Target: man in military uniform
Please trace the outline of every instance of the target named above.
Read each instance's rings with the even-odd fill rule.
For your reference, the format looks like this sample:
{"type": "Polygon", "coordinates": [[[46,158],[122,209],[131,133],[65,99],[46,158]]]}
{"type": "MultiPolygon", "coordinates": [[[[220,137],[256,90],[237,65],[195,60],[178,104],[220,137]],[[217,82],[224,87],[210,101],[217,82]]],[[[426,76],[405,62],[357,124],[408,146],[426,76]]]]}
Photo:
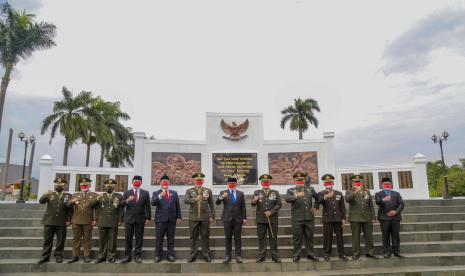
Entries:
{"type": "Polygon", "coordinates": [[[278,245],[277,233],[278,231],[278,213],[281,206],[281,199],[278,191],[269,189],[272,176],[268,174],[262,174],[259,178],[263,189],[255,191],[251,202],[252,206],[256,206],[256,213],[257,233],[258,239],[259,255],[256,261],[261,262],[265,261],[267,246],[267,233],[269,238],[272,260],[277,263],[281,262],[277,249],[278,245]]]}
{"type": "Polygon", "coordinates": [[[297,172],[293,175],[295,187],[291,188],[287,190],[287,193],[285,198],[286,202],[291,203],[292,230],[294,251],[293,252],[293,262],[298,262],[300,259],[300,255],[302,248],[302,243],[305,242],[307,250],[307,259],[318,261],[318,258],[315,256],[313,246],[314,222],[314,215],[317,211],[319,207],[318,200],[318,196],[313,187],[305,187],[305,178],[307,175],[301,172],[297,172]]]}
{"type": "Polygon", "coordinates": [[[81,240],[83,240],[84,258],[84,263],[89,263],[90,261],[92,233],[92,228],[96,225],[94,209],[97,200],[98,194],[90,191],[89,192],[91,180],[88,178],[80,178],[79,183],[81,191],[73,194],[71,199],[68,203],[68,206],[73,207],[72,225],[73,231],[73,258],[67,262],[70,263],[78,262],[79,258],[81,245],[81,240]]]}
{"type": "Polygon", "coordinates": [[[335,233],[339,258],[347,262],[347,258],[344,251],[343,230],[343,225],[345,224],[346,216],[346,209],[343,194],[339,191],[333,190],[334,180],[334,176],[330,174],[325,174],[322,179],[325,188],[326,189],[318,193],[319,203],[323,205],[322,221],[323,223],[323,241],[324,239],[323,249],[325,253],[324,258],[328,262],[331,256],[333,236],[333,232],[335,233]]]}
{"type": "Polygon", "coordinates": [[[347,190],[346,195],[346,200],[349,205],[349,218],[352,234],[353,261],[359,259],[360,255],[360,238],[361,232],[362,230],[365,242],[365,249],[366,257],[376,259],[378,258],[374,254],[374,247],[372,238],[373,224],[376,221],[374,207],[370,192],[362,186],[363,176],[356,174],[351,177],[352,185],[352,189],[347,190]]]}
{"type": "Polygon", "coordinates": [[[189,221],[191,253],[187,260],[189,263],[195,261],[197,256],[199,243],[199,234],[200,236],[200,242],[202,249],[202,251],[205,261],[212,262],[209,244],[210,230],[210,225],[213,221],[215,217],[214,203],[211,190],[207,188],[203,187],[205,175],[202,173],[197,173],[192,176],[194,180],[194,187],[187,190],[184,200],[185,204],[190,204],[189,213],[189,221]]]}
{"type": "Polygon", "coordinates": [[[44,226],[44,237],[43,252],[41,258],[38,262],[38,264],[49,262],[52,251],[54,234],[57,236],[57,240],[54,255],[57,263],[62,263],[63,259],[63,253],[66,237],[67,227],[70,223],[72,214],[71,208],[68,207],[67,204],[71,197],[70,193],[63,192],[66,181],[65,179],[59,177],[54,180],[55,186],[55,191],[49,191],[42,196],[38,201],[42,204],[47,204],[45,212],[43,216],[42,222],[44,226]]]}
{"type": "Polygon", "coordinates": [[[115,263],[118,230],[118,226],[122,224],[124,211],[123,204],[122,195],[114,192],[116,181],[113,179],[107,179],[104,184],[106,192],[97,197],[96,210],[97,224],[99,232],[99,254],[96,263],[106,262],[107,256],[110,263],[115,263]]]}

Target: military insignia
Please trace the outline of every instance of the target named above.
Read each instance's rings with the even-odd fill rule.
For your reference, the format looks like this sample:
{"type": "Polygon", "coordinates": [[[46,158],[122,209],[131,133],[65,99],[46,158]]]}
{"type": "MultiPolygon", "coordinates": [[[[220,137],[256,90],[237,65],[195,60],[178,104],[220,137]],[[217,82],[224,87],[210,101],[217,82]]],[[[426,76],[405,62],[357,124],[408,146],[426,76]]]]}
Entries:
{"type": "Polygon", "coordinates": [[[66,203],[68,202],[68,195],[65,195],[64,198],[63,202],[64,200],[64,203],[66,203]]]}
{"type": "Polygon", "coordinates": [[[341,200],[341,195],[337,195],[336,198],[336,200],[341,200]]]}
{"type": "Polygon", "coordinates": [[[247,118],[245,122],[241,123],[243,124],[238,125],[233,121],[231,125],[226,123],[223,118],[221,121],[221,127],[224,133],[230,135],[229,137],[227,136],[223,136],[223,138],[229,140],[234,141],[238,141],[243,139],[243,138],[247,137],[247,135],[243,135],[247,130],[249,126],[249,121],[247,118]]]}
{"type": "Polygon", "coordinates": [[[272,192],[274,193],[271,193],[270,198],[270,200],[275,200],[276,198],[276,193],[272,192]]]}
{"type": "Polygon", "coordinates": [[[118,207],[119,203],[119,199],[117,198],[115,198],[113,202],[113,205],[116,209],[118,207]]]}
{"type": "Polygon", "coordinates": [[[196,196],[196,194],[195,190],[192,190],[191,192],[191,196],[194,197],[196,196]]]}
{"type": "Polygon", "coordinates": [[[203,194],[203,198],[206,199],[210,198],[209,197],[209,195],[208,190],[204,190],[203,194]]]}

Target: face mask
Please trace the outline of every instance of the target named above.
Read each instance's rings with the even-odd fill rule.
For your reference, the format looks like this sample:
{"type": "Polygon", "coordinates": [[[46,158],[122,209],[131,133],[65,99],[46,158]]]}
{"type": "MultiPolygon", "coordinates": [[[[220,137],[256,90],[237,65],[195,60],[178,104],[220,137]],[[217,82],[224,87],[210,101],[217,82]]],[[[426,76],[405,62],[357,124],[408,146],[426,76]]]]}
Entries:
{"type": "Polygon", "coordinates": [[[169,182],[168,181],[165,181],[161,182],[161,185],[162,189],[167,190],[169,187],[169,182]]]}
{"type": "Polygon", "coordinates": [[[383,183],[383,188],[384,190],[388,190],[392,189],[392,187],[391,183],[383,183]]]}
{"type": "Polygon", "coordinates": [[[333,187],[333,183],[325,183],[324,185],[326,189],[331,190],[333,187]]]}
{"type": "Polygon", "coordinates": [[[300,181],[295,181],[295,184],[298,186],[302,186],[306,183],[305,182],[304,180],[298,180],[300,181]]]}
{"type": "Polygon", "coordinates": [[[61,192],[65,189],[64,188],[63,186],[56,186],[55,189],[55,191],[60,192],[61,192]]]}
{"type": "Polygon", "coordinates": [[[89,190],[89,186],[87,185],[80,185],[81,192],[82,191],[87,192],[89,190]]]}
{"type": "Polygon", "coordinates": [[[361,187],[362,185],[362,183],[360,182],[354,182],[353,185],[355,187],[361,187]]]}
{"type": "Polygon", "coordinates": [[[228,183],[228,188],[231,189],[235,189],[237,185],[236,183],[228,183]]]}
{"type": "Polygon", "coordinates": [[[134,189],[135,188],[137,189],[140,188],[141,184],[142,184],[141,181],[136,180],[136,181],[133,182],[134,189]]]}
{"type": "Polygon", "coordinates": [[[261,184],[262,188],[267,189],[270,187],[270,182],[262,182],[261,184]]]}
{"type": "Polygon", "coordinates": [[[202,187],[202,186],[204,182],[203,180],[195,180],[194,183],[196,187],[202,187]]]}
{"type": "Polygon", "coordinates": [[[114,191],[114,187],[107,187],[106,190],[108,193],[112,193],[114,191]]]}

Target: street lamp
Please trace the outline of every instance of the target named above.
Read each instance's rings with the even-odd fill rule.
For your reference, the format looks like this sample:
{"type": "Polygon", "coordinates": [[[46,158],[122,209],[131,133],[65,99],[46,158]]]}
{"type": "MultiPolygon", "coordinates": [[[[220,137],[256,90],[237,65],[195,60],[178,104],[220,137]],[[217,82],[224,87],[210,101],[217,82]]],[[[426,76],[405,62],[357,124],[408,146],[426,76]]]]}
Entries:
{"type": "MultiPolygon", "coordinates": [[[[25,170],[26,162],[27,148],[29,143],[31,143],[31,144],[35,142],[35,138],[32,134],[29,138],[21,131],[18,135],[18,137],[21,141],[25,143],[24,161],[23,162],[22,176],[20,190],[20,196],[16,203],[25,203],[25,201],[23,197],[24,193],[24,187],[26,182],[25,177],[25,170]]],[[[31,169],[33,168],[28,168],[31,169]]]]}
{"type": "Polygon", "coordinates": [[[450,199],[453,197],[449,196],[448,187],[448,180],[447,176],[446,167],[444,159],[443,146],[443,142],[447,141],[448,136],[449,138],[449,132],[448,134],[445,130],[443,133],[444,134],[437,136],[439,135],[434,134],[431,138],[435,144],[438,143],[439,143],[441,152],[441,155],[443,167],[444,187],[443,199],[450,199]]]}

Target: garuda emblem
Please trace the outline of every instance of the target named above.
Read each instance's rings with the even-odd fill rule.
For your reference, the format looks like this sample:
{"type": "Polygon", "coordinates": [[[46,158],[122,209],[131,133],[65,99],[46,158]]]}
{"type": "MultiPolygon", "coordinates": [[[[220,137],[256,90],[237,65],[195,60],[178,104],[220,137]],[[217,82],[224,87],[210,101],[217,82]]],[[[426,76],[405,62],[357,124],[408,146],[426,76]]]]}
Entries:
{"type": "Polygon", "coordinates": [[[224,132],[225,133],[231,136],[228,137],[223,135],[223,138],[234,141],[238,141],[246,137],[247,137],[247,135],[243,135],[247,130],[249,126],[249,121],[247,118],[245,122],[241,123],[243,124],[238,125],[233,121],[231,125],[227,124],[222,118],[221,123],[221,127],[224,132]]]}

